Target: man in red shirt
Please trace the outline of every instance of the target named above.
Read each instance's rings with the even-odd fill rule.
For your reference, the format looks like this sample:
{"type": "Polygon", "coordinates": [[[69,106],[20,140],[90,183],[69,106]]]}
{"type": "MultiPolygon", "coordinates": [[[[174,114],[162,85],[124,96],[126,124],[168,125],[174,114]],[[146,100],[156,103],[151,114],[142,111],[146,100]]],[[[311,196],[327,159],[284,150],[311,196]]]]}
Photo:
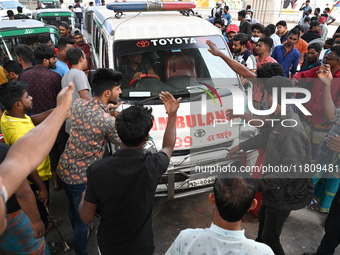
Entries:
{"type": "Polygon", "coordinates": [[[87,61],[87,69],[83,71],[86,71],[91,70],[91,57],[90,46],[86,43],[84,43],[83,35],[82,34],[79,29],[77,29],[73,32],[72,33],[74,42],[74,46],[78,48],[81,48],[82,50],[85,54],[87,61]]]}
{"type": "MultiPolygon", "coordinates": [[[[322,102],[322,95],[323,87],[321,82],[318,78],[317,73],[320,67],[316,67],[309,70],[295,74],[292,78],[299,79],[307,79],[307,81],[311,79],[315,79],[311,95],[311,98],[305,107],[311,114],[311,116],[305,116],[305,120],[304,124],[306,132],[309,136],[312,143],[312,158],[315,158],[317,149],[323,138],[329,131],[332,126],[330,125],[324,125],[325,119],[323,107],[322,102]]],[[[326,64],[330,65],[333,78],[340,78],[340,46],[332,46],[331,51],[327,55],[324,60],[326,64]]],[[[332,99],[335,106],[337,109],[340,105],[340,79],[333,79],[331,88],[332,99]]]]}

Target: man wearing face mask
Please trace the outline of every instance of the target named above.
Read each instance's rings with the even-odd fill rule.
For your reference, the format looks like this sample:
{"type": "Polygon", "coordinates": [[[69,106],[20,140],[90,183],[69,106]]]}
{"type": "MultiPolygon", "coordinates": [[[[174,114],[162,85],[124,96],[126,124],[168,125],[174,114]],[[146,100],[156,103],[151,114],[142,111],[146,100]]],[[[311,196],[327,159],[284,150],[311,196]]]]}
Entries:
{"type": "Polygon", "coordinates": [[[259,40],[259,39],[264,37],[264,31],[265,29],[263,25],[259,23],[255,23],[257,24],[252,25],[251,29],[252,33],[250,42],[251,42],[252,47],[252,51],[255,56],[257,55],[257,52],[256,47],[259,40]]]}
{"type": "Polygon", "coordinates": [[[250,71],[255,72],[256,72],[256,61],[254,55],[248,50],[246,46],[248,39],[248,35],[243,33],[239,33],[234,36],[233,41],[233,50],[234,54],[233,59],[237,61],[247,67],[250,71]]]}

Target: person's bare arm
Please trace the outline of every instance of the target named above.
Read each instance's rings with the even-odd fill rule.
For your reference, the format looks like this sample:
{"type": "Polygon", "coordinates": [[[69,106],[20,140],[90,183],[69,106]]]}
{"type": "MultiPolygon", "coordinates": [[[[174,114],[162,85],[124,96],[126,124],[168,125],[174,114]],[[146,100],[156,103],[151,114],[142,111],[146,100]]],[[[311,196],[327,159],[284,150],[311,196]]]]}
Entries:
{"type": "Polygon", "coordinates": [[[85,224],[87,224],[91,222],[93,220],[97,206],[97,204],[90,203],[84,200],[86,190],[85,190],[82,195],[82,199],[78,207],[79,213],[82,220],[85,224]]]}
{"type": "Polygon", "coordinates": [[[335,22],[337,20],[335,19],[330,19],[332,20],[328,23],[326,24],[329,25],[335,22]]]}
{"type": "Polygon", "coordinates": [[[212,41],[208,40],[207,39],[206,44],[210,47],[208,50],[212,55],[220,57],[224,60],[233,71],[242,76],[245,78],[256,78],[256,74],[248,70],[246,67],[235,60],[229,57],[219,50],[217,46],[212,41]]]}
{"type": "Polygon", "coordinates": [[[166,113],[169,115],[168,120],[166,128],[163,139],[163,143],[161,151],[165,152],[170,160],[176,141],[176,127],[177,111],[179,107],[180,102],[182,98],[181,97],[176,100],[169,92],[163,92],[163,90],[159,96],[165,107],[166,113]]]}
{"type": "Polygon", "coordinates": [[[37,172],[38,171],[33,171],[28,177],[29,180],[38,187],[38,190],[36,195],[39,201],[43,203],[46,205],[48,201],[48,192],[46,187],[44,183],[39,176],[37,172]]]}
{"type": "Polygon", "coordinates": [[[35,233],[35,238],[39,238],[43,237],[45,231],[45,227],[44,224],[41,219],[40,216],[37,206],[35,196],[27,181],[25,180],[19,187],[15,192],[16,198],[21,208],[26,214],[29,218],[31,220],[33,229],[35,233]]]}
{"type": "Polygon", "coordinates": [[[41,122],[47,118],[54,109],[55,108],[48,110],[44,112],[30,116],[31,119],[35,126],[36,126],[41,123],[41,122]]]}
{"type": "Polygon", "coordinates": [[[80,98],[86,99],[86,100],[90,101],[91,99],[91,97],[89,95],[89,91],[86,89],[78,91],[80,98]]]}
{"type": "Polygon", "coordinates": [[[334,117],[336,109],[332,99],[330,88],[333,77],[329,65],[323,64],[325,65],[321,65],[319,70],[317,71],[317,75],[323,85],[323,96],[322,94],[323,100],[323,109],[325,117],[327,121],[331,120],[334,117]]]}

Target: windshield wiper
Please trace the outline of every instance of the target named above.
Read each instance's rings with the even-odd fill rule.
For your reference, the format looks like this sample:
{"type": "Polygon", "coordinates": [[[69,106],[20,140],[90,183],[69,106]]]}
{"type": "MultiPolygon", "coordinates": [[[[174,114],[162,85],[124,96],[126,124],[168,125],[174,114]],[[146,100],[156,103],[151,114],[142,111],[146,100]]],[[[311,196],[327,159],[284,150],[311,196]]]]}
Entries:
{"type": "MultiPolygon", "coordinates": [[[[189,86],[191,87],[186,87],[186,89],[176,90],[168,93],[174,94],[175,93],[184,92],[194,89],[200,89],[201,86],[189,86]]],[[[153,100],[159,98],[159,95],[155,96],[154,96],[143,100],[138,103],[143,104],[145,103],[153,100]]]]}

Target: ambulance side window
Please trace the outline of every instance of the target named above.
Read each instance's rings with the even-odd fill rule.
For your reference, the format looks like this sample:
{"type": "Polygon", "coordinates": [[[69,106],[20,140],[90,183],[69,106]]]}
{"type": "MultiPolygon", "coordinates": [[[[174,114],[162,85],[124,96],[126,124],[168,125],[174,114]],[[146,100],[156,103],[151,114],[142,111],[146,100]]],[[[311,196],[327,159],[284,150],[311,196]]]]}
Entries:
{"type": "Polygon", "coordinates": [[[96,54],[99,56],[100,48],[100,41],[101,37],[100,36],[101,32],[99,27],[97,25],[95,21],[93,23],[93,42],[96,54]]]}
{"type": "Polygon", "coordinates": [[[103,42],[102,46],[102,50],[103,58],[102,56],[103,61],[102,66],[105,68],[109,68],[108,50],[108,46],[107,42],[104,37],[103,35],[102,37],[102,42],[103,42]]]}
{"type": "Polygon", "coordinates": [[[92,31],[91,26],[92,18],[93,20],[92,15],[92,13],[87,13],[85,19],[84,29],[87,29],[85,30],[90,31],[91,34],[92,31]]]}

